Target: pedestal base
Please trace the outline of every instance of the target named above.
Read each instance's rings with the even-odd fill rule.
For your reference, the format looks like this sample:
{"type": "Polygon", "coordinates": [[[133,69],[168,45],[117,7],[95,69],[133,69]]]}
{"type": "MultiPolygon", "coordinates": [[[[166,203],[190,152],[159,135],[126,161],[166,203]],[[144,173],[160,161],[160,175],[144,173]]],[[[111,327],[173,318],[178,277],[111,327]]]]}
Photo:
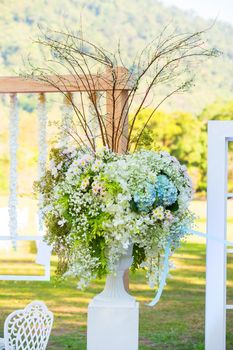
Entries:
{"type": "Polygon", "coordinates": [[[138,350],[138,340],[139,318],[139,305],[137,302],[132,306],[109,305],[105,306],[101,305],[96,305],[95,302],[90,302],[88,309],[88,319],[87,342],[87,350],[138,350]]]}

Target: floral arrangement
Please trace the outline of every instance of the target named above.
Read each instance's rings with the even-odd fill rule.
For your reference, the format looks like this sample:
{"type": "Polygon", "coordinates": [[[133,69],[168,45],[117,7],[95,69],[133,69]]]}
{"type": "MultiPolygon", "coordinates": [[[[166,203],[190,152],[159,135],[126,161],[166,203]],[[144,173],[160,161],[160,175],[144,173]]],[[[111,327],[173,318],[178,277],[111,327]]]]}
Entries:
{"type": "Polygon", "coordinates": [[[120,256],[126,253],[129,247],[133,245],[133,269],[146,268],[148,280],[151,287],[160,282],[163,264],[163,257],[167,243],[169,242],[171,254],[179,244],[181,240],[188,232],[193,221],[193,216],[188,208],[192,195],[192,184],[185,167],[180,165],[177,159],[165,152],[141,151],[131,154],[119,155],[105,148],[98,152],[84,152],[80,149],[60,147],[52,149],[49,168],[46,173],[36,185],[37,190],[42,197],[42,210],[47,228],[46,240],[52,245],[59,258],[58,272],[62,275],[71,275],[77,278],[79,288],[86,287],[92,279],[115,271],[120,256]]]}

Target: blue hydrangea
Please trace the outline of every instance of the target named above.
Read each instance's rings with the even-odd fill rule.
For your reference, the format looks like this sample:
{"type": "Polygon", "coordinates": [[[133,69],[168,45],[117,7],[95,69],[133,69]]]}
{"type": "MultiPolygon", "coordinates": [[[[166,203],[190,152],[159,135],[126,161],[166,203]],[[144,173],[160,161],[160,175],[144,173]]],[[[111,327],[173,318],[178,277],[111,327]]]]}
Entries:
{"type": "Polygon", "coordinates": [[[134,201],[138,210],[142,212],[147,212],[152,209],[152,207],[156,199],[156,195],[157,195],[155,186],[154,185],[150,183],[146,183],[144,189],[141,191],[134,194],[134,201]]]}
{"type": "Polygon", "coordinates": [[[157,198],[158,201],[157,204],[166,207],[170,206],[173,204],[177,201],[177,197],[178,193],[177,194],[177,189],[173,183],[169,180],[167,176],[163,175],[158,175],[157,180],[156,186],[157,198]]]}

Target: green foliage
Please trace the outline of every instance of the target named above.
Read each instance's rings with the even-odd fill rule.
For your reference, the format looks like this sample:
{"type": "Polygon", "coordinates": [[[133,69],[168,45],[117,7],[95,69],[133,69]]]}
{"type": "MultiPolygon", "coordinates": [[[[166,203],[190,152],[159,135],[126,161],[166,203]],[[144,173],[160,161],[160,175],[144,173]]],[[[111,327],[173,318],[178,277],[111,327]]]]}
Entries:
{"type": "Polygon", "coordinates": [[[106,275],[107,271],[107,264],[106,253],[105,248],[106,250],[106,244],[104,238],[100,236],[96,236],[95,238],[91,240],[90,245],[94,257],[98,258],[101,264],[98,268],[99,269],[96,268],[97,277],[100,278],[101,278],[106,275]]]}
{"type": "MultiPolygon", "coordinates": [[[[200,170],[201,172],[201,176],[199,186],[199,190],[206,190],[207,174],[207,134],[208,120],[233,120],[233,100],[228,101],[220,100],[216,100],[213,104],[207,105],[199,116],[200,121],[202,122],[202,130],[200,142],[202,149],[202,155],[201,153],[202,160],[199,165],[200,170]]],[[[230,192],[233,191],[233,146],[232,142],[229,142],[229,187],[228,189],[230,192]]]]}
{"type": "Polygon", "coordinates": [[[107,177],[102,176],[101,179],[103,181],[104,181],[106,188],[107,192],[112,195],[115,196],[120,193],[122,192],[122,190],[121,186],[117,182],[109,180],[107,177]]]}
{"type": "Polygon", "coordinates": [[[168,207],[168,209],[172,212],[174,212],[178,210],[179,209],[179,205],[177,200],[175,203],[168,207]]]}
{"type": "MultiPolygon", "coordinates": [[[[199,166],[202,161],[202,145],[200,141],[202,133],[202,122],[190,113],[180,112],[167,113],[159,111],[150,122],[142,137],[139,148],[156,149],[167,151],[179,159],[182,163],[186,165],[193,176],[195,181],[194,182],[195,187],[198,188],[198,183],[197,179],[199,179],[201,175],[199,170],[199,166]]],[[[137,132],[151,113],[150,109],[146,109],[140,114],[137,123],[136,121],[135,138],[137,137],[137,132]]]]}
{"type": "Polygon", "coordinates": [[[145,249],[141,247],[137,244],[134,244],[133,249],[133,254],[134,258],[133,263],[131,268],[134,272],[138,269],[139,269],[143,261],[145,261],[146,256],[145,253],[145,249]]]}
{"type": "Polygon", "coordinates": [[[109,220],[112,217],[107,213],[101,212],[98,216],[94,217],[90,217],[89,220],[90,230],[87,235],[87,239],[91,240],[90,241],[94,238],[94,240],[97,236],[101,236],[104,230],[103,229],[103,223],[109,220]]]}

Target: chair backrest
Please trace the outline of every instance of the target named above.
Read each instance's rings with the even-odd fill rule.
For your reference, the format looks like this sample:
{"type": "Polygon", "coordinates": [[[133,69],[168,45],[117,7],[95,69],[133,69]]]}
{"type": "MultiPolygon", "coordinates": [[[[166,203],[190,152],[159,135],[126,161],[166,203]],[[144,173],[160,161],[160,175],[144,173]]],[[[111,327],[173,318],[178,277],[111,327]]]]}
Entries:
{"type": "Polygon", "coordinates": [[[4,330],[5,350],[45,350],[47,345],[52,327],[53,321],[53,314],[47,308],[45,304],[39,301],[31,302],[24,310],[19,310],[12,313],[8,316],[5,322],[4,326],[4,330]]]}

